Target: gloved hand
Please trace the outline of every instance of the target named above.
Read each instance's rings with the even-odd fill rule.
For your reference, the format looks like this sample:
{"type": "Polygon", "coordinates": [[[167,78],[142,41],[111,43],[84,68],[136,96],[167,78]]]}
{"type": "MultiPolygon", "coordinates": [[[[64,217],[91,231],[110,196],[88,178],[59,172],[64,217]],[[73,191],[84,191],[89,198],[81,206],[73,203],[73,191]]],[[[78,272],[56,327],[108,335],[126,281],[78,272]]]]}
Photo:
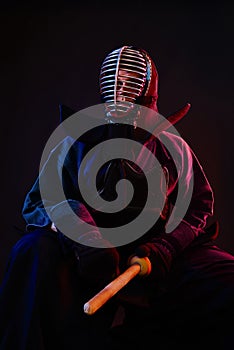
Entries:
{"type": "Polygon", "coordinates": [[[79,276],[88,284],[93,287],[102,288],[112,280],[119,274],[119,255],[115,247],[112,246],[108,241],[104,240],[93,218],[85,206],[85,205],[80,202],[70,199],[69,204],[80,220],[80,221],[75,220],[74,216],[67,209],[63,202],[56,206],[51,211],[51,216],[54,220],[56,229],[57,232],[63,235],[63,241],[65,241],[66,246],[73,250],[76,256],[79,276]],[[61,226],[63,229],[63,223],[67,224],[70,233],[73,240],[64,235],[66,232],[66,224],[64,227],[64,233],[60,230],[61,226]],[[91,226],[87,226],[83,223],[87,223],[91,226]]]}
{"type": "Polygon", "coordinates": [[[106,246],[106,248],[98,248],[90,246],[92,239],[89,234],[89,237],[87,243],[90,245],[85,245],[84,239],[82,244],[77,243],[73,245],[73,248],[77,259],[78,265],[78,272],[80,277],[89,285],[101,289],[109,283],[115,278],[119,275],[119,256],[118,252],[115,247],[112,247],[109,242],[108,242],[103,239],[99,238],[99,242],[100,242],[102,246],[106,246]]]}
{"type": "Polygon", "coordinates": [[[174,254],[174,249],[172,245],[168,241],[163,238],[159,238],[152,242],[146,243],[136,248],[135,253],[139,258],[148,257],[151,263],[151,268],[152,266],[151,272],[149,276],[159,281],[163,280],[166,276],[170,269],[174,254]]]}

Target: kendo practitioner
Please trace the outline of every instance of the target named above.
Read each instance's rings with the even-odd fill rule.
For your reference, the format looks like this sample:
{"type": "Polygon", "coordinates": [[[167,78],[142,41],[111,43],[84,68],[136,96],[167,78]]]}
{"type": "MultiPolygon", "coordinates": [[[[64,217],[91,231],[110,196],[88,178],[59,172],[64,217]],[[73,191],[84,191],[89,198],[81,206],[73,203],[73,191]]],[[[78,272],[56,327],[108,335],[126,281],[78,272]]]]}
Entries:
{"type": "MultiPolygon", "coordinates": [[[[163,123],[158,111],[158,73],[152,58],[144,49],[131,46],[123,46],[112,51],[105,57],[101,66],[99,83],[102,106],[104,111],[102,125],[94,127],[77,139],[72,135],[72,130],[53,148],[39,173],[38,177],[26,195],[22,210],[25,221],[25,229],[17,243],[11,249],[0,291],[0,350],[103,349],[140,349],[148,347],[155,349],[168,349],[172,347],[180,349],[234,349],[234,334],[231,321],[234,315],[234,258],[230,253],[219,248],[215,241],[220,231],[216,221],[208,225],[208,219],[213,217],[214,193],[198,159],[187,142],[170,128],[160,127],[163,123]],[[87,315],[82,308],[86,302],[129,267],[134,257],[148,261],[147,271],[134,277],[131,281],[92,315],[87,315]],[[105,204],[102,208],[94,207],[85,201],[77,179],[81,176],[86,193],[94,193],[90,189],[91,178],[96,160],[103,162],[96,176],[97,197],[101,197],[105,204]],[[117,212],[104,211],[118,198],[117,183],[123,179],[131,181],[134,191],[132,198],[117,212]],[[114,141],[120,138],[126,138],[134,145],[127,148],[125,156],[111,159],[107,156],[113,149],[97,149],[93,154],[88,152],[104,141],[114,141]],[[144,225],[156,218],[155,222],[137,237],[128,229],[122,236],[108,235],[108,229],[127,226],[140,215],[144,210],[144,225]],[[63,188],[65,200],[61,200],[57,192],[59,186],[63,188]],[[188,203],[183,215],[179,209],[188,203]],[[147,197],[150,204],[145,211],[147,197]],[[153,189],[149,188],[147,180],[153,185],[153,189]],[[135,140],[140,148],[135,148],[135,140]],[[156,167],[155,158],[160,166],[156,167]],[[158,176],[158,169],[162,170],[158,176]]],[[[61,105],[61,118],[66,122],[76,113],[61,105]]],[[[171,118],[172,123],[188,111],[188,105],[171,118]]]]}

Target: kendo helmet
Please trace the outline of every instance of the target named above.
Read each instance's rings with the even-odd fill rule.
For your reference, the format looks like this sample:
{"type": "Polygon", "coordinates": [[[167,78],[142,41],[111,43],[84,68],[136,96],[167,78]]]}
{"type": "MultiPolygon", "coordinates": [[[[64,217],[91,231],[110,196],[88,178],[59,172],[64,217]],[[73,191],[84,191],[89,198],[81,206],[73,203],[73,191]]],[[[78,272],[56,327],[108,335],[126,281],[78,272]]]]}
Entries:
{"type": "Polygon", "coordinates": [[[106,104],[106,114],[108,122],[115,122],[120,118],[133,119],[133,123],[138,118],[137,105],[143,105],[157,111],[158,83],[158,74],[154,63],[147,52],[143,49],[132,46],[123,46],[114,50],[107,55],[102,64],[100,73],[99,82],[101,98],[102,102],[106,104]]]}

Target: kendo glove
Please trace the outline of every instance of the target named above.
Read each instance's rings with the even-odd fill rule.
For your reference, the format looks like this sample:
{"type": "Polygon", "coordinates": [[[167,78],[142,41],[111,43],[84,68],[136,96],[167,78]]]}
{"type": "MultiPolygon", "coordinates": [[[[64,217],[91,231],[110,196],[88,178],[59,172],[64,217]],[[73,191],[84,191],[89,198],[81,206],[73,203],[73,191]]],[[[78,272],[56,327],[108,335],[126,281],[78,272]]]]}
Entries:
{"type": "Polygon", "coordinates": [[[135,254],[140,258],[144,257],[148,257],[151,263],[151,272],[150,274],[154,279],[161,280],[165,278],[171,267],[173,261],[185,248],[192,244],[197,235],[196,228],[184,221],[181,221],[175,230],[174,230],[169,234],[164,233],[159,236],[161,237],[154,238],[150,241],[140,246],[135,250],[135,254]]]}
{"type": "Polygon", "coordinates": [[[75,244],[73,248],[77,259],[78,265],[78,272],[80,277],[91,286],[102,288],[111,281],[118,276],[119,272],[119,255],[115,247],[112,247],[109,242],[108,242],[103,239],[99,238],[99,243],[100,243],[107,248],[98,248],[87,245],[92,243],[92,239],[89,234],[87,240],[83,240],[83,244],[75,244]]]}
{"type": "Polygon", "coordinates": [[[101,288],[103,287],[116,277],[119,273],[119,255],[115,247],[114,247],[106,240],[102,236],[92,216],[87,209],[81,202],[73,200],[67,200],[70,206],[76,214],[77,218],[67,209],[67,202],[62,202],[51,209],[51,216],[58,232],[62,233],[67,246],[73,250],[77,259],[79,276],[89,285],[101,288]],[[67,227],[69,230],[69,235],[65,235],[67,227]]]}
{"type": "Polygon", "coordinates": [[[150,276],[155,279],[159,281],[163,280],[165,278],[171,267],[171,265],[175,252],[173,245],[166,239],[162,238],[158,238],[150,242],[146,243],[136,248],[135,253],[139,258],[143,258],[147,257],[151,263],[151,269],[150,276]]]}

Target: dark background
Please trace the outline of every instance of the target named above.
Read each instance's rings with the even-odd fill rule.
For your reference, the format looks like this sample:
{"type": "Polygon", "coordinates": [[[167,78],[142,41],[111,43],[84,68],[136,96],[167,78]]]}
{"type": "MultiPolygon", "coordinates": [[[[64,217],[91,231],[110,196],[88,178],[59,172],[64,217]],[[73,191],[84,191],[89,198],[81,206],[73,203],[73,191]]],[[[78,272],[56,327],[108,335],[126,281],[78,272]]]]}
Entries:
{"type": "Polygon", "coordinates": [[[8,255],[12,246],[20,237],[14,226],[24,230],[24,222],[21,216],[21,210],[25,194],[29,190],[37,175],[42,151],[50,135],[59,123],[59,104],[61,103],[77,110],[99,103],[98,80],[100,66],[107,53],[121,45],[135,45],[147,50],[155,62],[159,72],[159,110],[162,115],[166,116],[183,106],[188,101],[192,106],[187,116],[177,124],[177,129],[194,150],[200,161],[214,190],[215,200],[215,210],[213,220],[219,219],[221,232],[217,242],[223,248],[234,254],[233,209],[233,173],[232,169],[234,137],[233,132],[233,88],[234,76],[233,72],[234,52],[233,46],[234,26],[234,15],[231,2],[165,2],[137,1],[87,2],[83,4],[73,1],[53,3],[40,2],[22,3],[10,2],[1,6],[0,29],[1,61],[1,177],[1,215],[0,270],[0,278],[2,278],[8,255]]]}

